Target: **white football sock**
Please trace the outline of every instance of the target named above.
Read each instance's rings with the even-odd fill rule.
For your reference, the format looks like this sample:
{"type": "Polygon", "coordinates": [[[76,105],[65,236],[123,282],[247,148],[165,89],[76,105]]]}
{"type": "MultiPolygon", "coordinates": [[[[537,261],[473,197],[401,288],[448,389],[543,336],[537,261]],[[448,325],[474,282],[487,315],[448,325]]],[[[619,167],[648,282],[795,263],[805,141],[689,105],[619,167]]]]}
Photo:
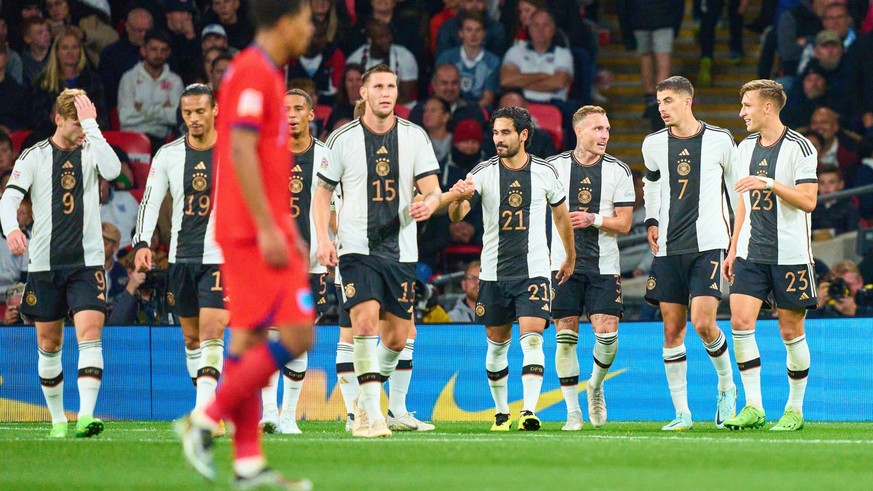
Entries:
{"type": "Polygon", "coordinates": [[[377,353],[378,336],[354,336],[354,365],[360,388],[360,393],[358,401],[358,405],[366,411],[370,424],[385,417],[381,414],[380,398],[382,389],[379,359],[377,353]]]}
{"type": "Polygon", "coordinates": [[[93,415],[102,379],[104,363],[102,349],[102,343],[99,339],[92,341],[84,341],[79,343],[78,376],[78,385],[80,401],[79,417],[87,415],[91,416],[93,415]]]}
{"type": "Polygon", "coordinates": [[[393,415],[398,417],[407,413],[406,398],[411,380],[413,365],[414,339],[408,339],[404,348],[401,352],[396,367],[389,380],[389,410],[393,415]]]}
{"type": "Polygon", "coordinates": [[[581,412],[578,394],[578,385],[580,369],[577,354],[578,333],[571,330],[563,330],[557,333],[556,338],[557,345],[556,350],[555,366],[566,405],[568,413],[581,412]]]}
{"type": "Polygon", "coordinates": [[[487,349],[485,365],[492,397],[495,403],[496,413],[501,414],[509,414],[508,395],[507,383],[509,370],[508,369],[508,351],[511,341],[511,339],[501,343],[494,342],[489,339],[487,342],[487,349]]]}
{"type": "Polygon", "coordinates": [[[203,407],[214,398],[221,372],[223,368],[224,350],[224,343],[223,339],[210,339],[201,342],[200,353],[200,364],[197,373],[197,388],[196,407],[203,407]]]}
{"type": "Polygon", "coordinates": [[[734,330],[732,334],[734,345],[735,355],[743,386],[745,397],[745,405],[751,406],[762,411],[764,410],[762,401],[760,375],[761,369],[761,362],[758,348],[755,337],[755,329],[743,331],[739,330],[734,330]]]}
{"type": "Polygon", "coordinates": [[[354,367],[354,344],[340,342],[337,344],[336,359],[336,366],[337,380],[345,405],[348,414],[355,414],[354,401],[359,393],[359,387],[354,367]]]}
{"type": "Polygon", "coordinates": [[[283,382],[284,386],[283,391],[282,414],[288,413],[292,415],[292,419],[296,420],[296,415],[297,407],[303,383],[308,365],[308,352],[302,354],[284,365],[283,372],[284,377],[283,382]]]}
{"type": "Polygon", "coordinates": [[[52,419],[52,423],[66,423],[67,419],[64,412],[63,395],[63,390],[64,386],[63,379],[62,356],[62,350],[55,352],[48,352],[38,349],[38,373],[43,393],[52,419]]]}
{"type": "Polygon", "coordinates": [[[805,390],[807,385],[808,375],[810,364],[810,353],[805,334],[788,341],[784,341],[787,352],[787,362],[789,385],[789,397],[786,405],[786,409],[790,408],[802,413],[805,390]]]}
{"type": "Polygon", "coordinates": [[[523,354],[522,380],[524,403],[523,410],[527,410],[535,413],[537,404],[541,391],[543,381],[544,369],[544,354],[542,345],[543,339],[541,334],[533,332],[528,332],[520,335],[520,342],[523,354]]]}
{"type": "Polygon", "coordinates": [[[686,348],[684,344],[671,348],[663,348],[662,352],[665,366],[665,370],[669,388],[676,413],[685,413],[690,414],[687,398],[687,369],[686,348]]]}
{"type": "Polygon", "coordinates": [[[725,337],[722,330],[718,329],[719,334],[715,340],[709,344],[703,343],[716,370],[718,377],[718,391],[724,391],[735,387],[729,353],[725,337]]]}
{"type": "Polygon", "coordinates": [[[588,383],[592,387],[596,388],[600,387],[610,368],[616,356],[618,347],[617,332],[610,332],[612,333],[594,334],[595,342],[593,350],[593,356],[592,373],[588,383]]]}

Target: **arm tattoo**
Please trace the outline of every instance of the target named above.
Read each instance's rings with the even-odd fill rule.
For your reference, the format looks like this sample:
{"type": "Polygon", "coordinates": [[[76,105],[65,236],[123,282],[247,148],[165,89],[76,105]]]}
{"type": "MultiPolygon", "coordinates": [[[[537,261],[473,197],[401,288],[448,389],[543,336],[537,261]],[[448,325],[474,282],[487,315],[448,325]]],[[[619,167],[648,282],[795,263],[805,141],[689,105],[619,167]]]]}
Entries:
{"type": "Polygon", "coordinates": [[[335,189],[336,185],[329,183],[323,179],[319,179],[317,185],[319,187],[323,188],[332,193],[335,189]]]}

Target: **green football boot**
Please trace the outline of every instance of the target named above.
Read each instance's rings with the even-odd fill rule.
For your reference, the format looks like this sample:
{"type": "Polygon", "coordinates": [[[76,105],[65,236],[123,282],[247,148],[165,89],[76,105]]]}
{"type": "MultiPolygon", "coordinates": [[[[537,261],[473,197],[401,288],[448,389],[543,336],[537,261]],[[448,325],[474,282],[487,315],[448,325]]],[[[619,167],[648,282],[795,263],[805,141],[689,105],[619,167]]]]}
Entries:
{"type": "Polygon", "coordinates": [[[52,429],[49,435],[50,438],[66,438],[68,433],[68,424],[69,423],[65,422],[52,423],[52,429]]]}
{"type": "Polygon", "coordinates": [[[104,429],[104,424],[101,420],[89,415],[83,415],[78,420],[76,426],[76,438],[89,438],[100,434],[104,429]]]}
{"type": "Polygon", "coordinates": [[[766,422],[765,412],[747,404],[736,417],[728,419],[724,421],[724,426],[730,430],[755,429],[763,427],[766,422]]]}
{"type": "Polygon", "coordinates": [[[776,424],[770,428],[770,431],[794,431],[801,430],[804,426],[804,421],[801,413],[791,408],[785,410],[784,414],[776,424]]]}

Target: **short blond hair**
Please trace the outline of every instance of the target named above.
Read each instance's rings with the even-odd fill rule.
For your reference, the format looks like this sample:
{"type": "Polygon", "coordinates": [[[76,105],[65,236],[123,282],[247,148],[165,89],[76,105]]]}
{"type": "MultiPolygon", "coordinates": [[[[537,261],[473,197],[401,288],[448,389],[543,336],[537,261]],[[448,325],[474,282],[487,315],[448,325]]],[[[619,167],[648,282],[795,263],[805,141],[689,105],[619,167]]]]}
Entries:
{"type": "Polygon", "coordinates": [[[79,95],[86,95],[85,91],[81,89],[64,89],[58,96],[55,103],[55,112],[63,118],[69,120],[69,119],[76,120],[78,119],[77,110],[74,103],[75,98],[79,95]]]}
{"type": "Polygon", "coordinates": [[[842,260],[833,265],[830,270],[831,275],[836,278],[841,276],[847,273],[859,273],[859,269],[853,261],[849,260],[842,260]]]}
{"type": "Polygon", "coordinates": [[[759,79],[748,82],[741,87],[740,92],[741,98],[748,92],[758,91],[760,97],[773,103],[778,112],[785,106],[787,98],[786,94],[781,84],[772,80],[766,79],[759,79]]]}
{"type": "Polygon", "coordinates": [[[572,126],[575,127],[589,115],[594,114],[600,114],[605,115],[606,111],[602,107],[593,105],[587,105],[580,108],[573,114],[572,121],[572,126]]]}

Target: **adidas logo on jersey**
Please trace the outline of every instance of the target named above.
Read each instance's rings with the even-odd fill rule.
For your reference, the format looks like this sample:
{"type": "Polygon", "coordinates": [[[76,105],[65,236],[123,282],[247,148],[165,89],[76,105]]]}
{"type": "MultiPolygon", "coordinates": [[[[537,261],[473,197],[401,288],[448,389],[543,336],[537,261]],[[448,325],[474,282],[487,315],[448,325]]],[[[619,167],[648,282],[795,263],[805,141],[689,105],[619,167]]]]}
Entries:
{"type": "Polygon", "coordinates": [[[302,168],[298,165],[295,165],[293,169],[292,168],[292,172],[302,172],[302,168]]]}
{"type": "Polygon", "coordinates": [[[104,301],[106,300],[104,293],[101,292],[97,297],[99,300],[104,301]]]}
{"type": "Polygon", "coordinates": [[[317,303],[319,305],[321,305],[326,304],[326,300],[325,297],[321,297],[317,303]]]}
{"type": "Polygon", "coordinates": [[[808,300],[809,298],[809,297],[805,292],[800,295],[799,300],[808,300]]]}
{"type": "Polygon", "coordinates": [[[197,170],[205,170],[206,168],[206,167],[203,161],[201,161],[196,165],[194,169],[197,170]]]}
{"type": "Polygon", "coordinates": [[[622,297],[620,296],[618,296],[615,301],[615,302],[620,304],[624,303],[622,301],[622,297]]]}
{"type": "Polygon", "coordinates": [[[715,282],[710,285],[710,287],[711,289],[720,290],[719,286],[715,282]]]}
{"type": "Polygon", "coordinates": [[[387,154],[388,152],[388,151],[384,145],[377,150],[376,154],[387,154]]]}
{"type": "Polygon", "coordinates": [[[68,160],[62,166],[62,168],[66,169],[67,168],[73,168],[73,167],[72,163],[68,160]]]}
{"type": "Polygon", "coordinates": [[[591,184],[590,178],[588,177],[587,177],[580,182],[582,184],[591,184]]]}
{"type": "Polygon", "coordinates": [[[679,155],[682,156],[689,156],[690,154],[690,153],[687,148],[681,151],[679,155]]]}
{"type": "Polygon", "coordinates": [[[519,181],[516,180],[509,186],[512,188],[517,188],[521,187],[521,183],[520,185],[519,181]]]}
{"type": "Polygon", "coordinates": [[[543,305],[541,309],[541,310],[545,311],[549,311],[550,310],[549,305],[543,305]]]}
{"type": "Polygon", "coordinates": [[[764,167],[768,166],[768,163],[766,159],[764,159],[757,165],[764,167]]]}

